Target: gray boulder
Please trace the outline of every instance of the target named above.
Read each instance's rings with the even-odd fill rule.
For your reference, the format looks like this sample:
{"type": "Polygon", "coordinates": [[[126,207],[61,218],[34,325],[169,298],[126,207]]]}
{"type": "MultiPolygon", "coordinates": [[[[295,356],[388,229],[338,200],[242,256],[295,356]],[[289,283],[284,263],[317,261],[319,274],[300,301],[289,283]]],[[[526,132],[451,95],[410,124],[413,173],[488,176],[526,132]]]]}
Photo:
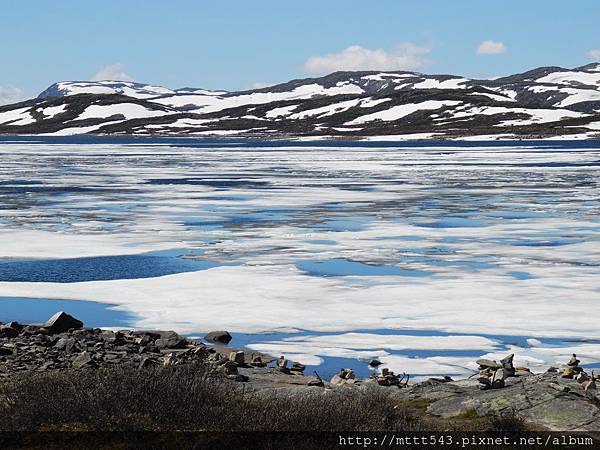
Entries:
{"type": "Polygon", "coordinates": [[[305,371],[306,367],[306,366],[300,363],[296,362],[295,362],[291,365],[293,366],[289,369],[293,372],[302,373],[305,371]]]}
{"type": "Polygon", "coordinates": [[[67,331],[71,329],[79,329],[83,327],[83,323],[77,319],[63,311],[59,311],[54,315],[45,323],[44,327],[54,333],[62,333],[67,331]]]}
{"type": "Polygon", "coordinates": [[[204,338],[207,342],[211,342],[224,344],[228,344],[232,339],[232,337],[228,331],[213,331],[206,334],[204,338]]]}
{"type": "Polygon", "coordinates": [[[18,336],[19,335],[19,331],[11,327],[6,326],[2,326],[1,328],[0,326],[0,338],[14,338],[18,336]]]}

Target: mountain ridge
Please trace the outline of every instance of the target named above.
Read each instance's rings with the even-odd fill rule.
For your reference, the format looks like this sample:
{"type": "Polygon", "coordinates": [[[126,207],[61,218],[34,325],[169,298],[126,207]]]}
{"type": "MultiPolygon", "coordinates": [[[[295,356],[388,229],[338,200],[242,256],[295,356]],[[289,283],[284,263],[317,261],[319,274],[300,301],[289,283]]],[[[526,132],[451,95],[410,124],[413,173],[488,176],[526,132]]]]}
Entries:
{"type": "Polygon", "coordinates": [[[521,73],[495,79],[482,80],[447,74],[426,74],[404,71],[339,71],[320,77],[297,79],[263,88],[240,91],[216,91],[188,87],[177,89],[135,82],[109,81],[63,81],[52,84],[36,98],[15,104],[0,106],[0,134],[59,134],[206,135],[225,136],[229,135],[268,138],[318,138],[327,137],[355,139],[396,136],[400,139],[466,139],[480,137],[495,139],[554,138],[595,139],[600,138],[600,64],[592,63],[572,69],[550,66],[537,68],[521,73]]]}

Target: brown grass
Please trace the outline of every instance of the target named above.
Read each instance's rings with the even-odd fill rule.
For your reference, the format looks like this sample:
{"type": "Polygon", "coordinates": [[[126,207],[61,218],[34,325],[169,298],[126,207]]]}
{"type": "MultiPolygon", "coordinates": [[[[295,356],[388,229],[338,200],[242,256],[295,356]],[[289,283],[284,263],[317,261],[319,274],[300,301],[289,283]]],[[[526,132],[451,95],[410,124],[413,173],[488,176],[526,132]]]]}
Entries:
{"type": "Polygon", "coordinates": [[[393,398],[393,388],[354,389],[346,388],[327,391],[317,387],[285,394],[275,390],[253,392],[245,384],[233,382],[211,375],[203,362],[181,366],[140,369],[120,367],[63,372],[29,373],[0,382],[0,431],[51,431],[120,432],[220,431],[263,432],[298,431],[367,431],[371,432],[397,430],[408,432],[443,430],[465,431],[518,432],[525,430],[523,422],[514,415],[487,417],[472,416],[448,419],[435,418],[426,414],[428,400],[400,401],[393,398]]]}

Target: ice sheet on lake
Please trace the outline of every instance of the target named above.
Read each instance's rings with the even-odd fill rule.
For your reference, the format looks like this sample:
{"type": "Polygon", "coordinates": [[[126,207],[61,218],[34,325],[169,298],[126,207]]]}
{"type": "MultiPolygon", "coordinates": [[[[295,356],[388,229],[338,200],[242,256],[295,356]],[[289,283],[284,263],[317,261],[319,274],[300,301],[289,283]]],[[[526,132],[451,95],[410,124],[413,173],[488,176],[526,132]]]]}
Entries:
{"type": "Polygon", "coordinates": [[[283,145],[266,149],[222,144],[209,149],[138,143],[134,146],[102,144],[83,146],[60,144],[2,144],[0,150],[3,164],[0,170],[0,258],[58,258],[130,254],[173,248],[191,249],[198,258],[240,264],[154,278],[67,283],[0,282],[0,296],[89,300],[119,305],[141,317],[137,326],[199,332],[222,327],[238,333],[290,329],[311,330],[316,337],[262,343],[313,362],[329,357],[379,357],[391,367],[423,373],[456,373],[469,370],[473,357],[438,354],[413,358],[411,352],[449,348],[499,355],[513,350],[522,361],[542,366],[563,360],[573,349],[591,364],[599,358],[597,343],[558,345],[548,339],[600,339],[597,323],[600,316],[600,231],[598,190],[600,150],[591,146],[554,148],[481,146],[467,149],[449,143],[442,147],[379,147],[372,143],[333,147],[283,145]],[[384,276],[355,275],[322,277],[299,270],[297,261],[331,262],[340,260],[373,267],[395,267],[384,276]],[[458,337],[428,336],[408,342],[393,330],[454,333],[458,337]],[[513,348],[492,336],[522,336],[531,340],[513,348]],[[334,338],[319,337],[318,332],[339,332],[334,338]],[[355,336],[352,330],[373,330],[355,336]],[[376,332],[389,329],[392,336],[376,332]]]}

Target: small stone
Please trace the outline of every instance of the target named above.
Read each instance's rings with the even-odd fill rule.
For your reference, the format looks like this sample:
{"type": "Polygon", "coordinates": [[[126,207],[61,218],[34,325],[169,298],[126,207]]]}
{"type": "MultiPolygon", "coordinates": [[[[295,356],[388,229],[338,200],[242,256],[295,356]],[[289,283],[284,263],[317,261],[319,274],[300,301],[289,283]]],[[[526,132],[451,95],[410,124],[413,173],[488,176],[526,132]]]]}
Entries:
{"type": "Polygon", "coordinates": [[[37,325],[26,325],[22,330],[24,334],[29,335],[45,335],[50,333],[50,331],[49,330],[37,325]]]}
{"type": "Polygon", "coordinates": [[[266,365],[266,363],[264,363],[261,357],[261,356],[256,355],[258,356],[253,356],[251,363],[252,366],[259,367],[265,367],[266,365]]]}
{"type": "Polygon", "coordinates": [[[558,368],[557,368],[553,366],[549,367],[546,371],[548,373],[556,373],[558,372],[558,368]]]}
{"type": "Polygon", "coordinates": [[[475,362],[483,369],[488,368],[494,370],[502,368],[502,365],[498,363],[495,361],[483,358],[479,359],[475,362]]]}
{"type": "Polygon", "coordinates": [[[485,376],[481,376],[477,378],[477,381],[481,384],[489,387],[490,385],[491,387],[491,381],[489,377],[485,376]]]}
{"type": "Polygon", "coordinates": [[[16,329],[14,330],[20,331],[23,329],[23,325],[22,325],[15,321],[11,321],[5,325],[6,327],[16,329]]]}
{"type": "MultiPolygon", "coordinates": [[[[110,344],[114,344],[118,341],[122,341],[123,337],[124,337],[123,333],[119,332],[120,331],[115,332],[108,330],[104,330],[101,334],[103,340],[108,343],[110,344]]],[[[143,342],[144,344],[148,342],[149,340],[145,342],[143,342]]]]}
{"type": "Polygon", "coordinates": [[[77,344],[76,343],[75,339],[69,338],[60,338],[53,347],[58,350],[63,350],[67,352],[71,352],[75,346],[77,344]]]}
{"type": "Polygon", "coordinates": [[[595,390],[597,389],[595,381],[591,380],[587,380],[581,384],[581,386],[584,391],[595,390]]]}
{"type": "Polygon", "coordinates": [[[227,378],[234,381],[239,382],[247,382],[249,381],[249,377],[245,375],[241,374],[233,374],[229,375],[226,375],[227,378]]]}
{"type": "Polygon", "coordinates": [[[160,364],[158,360],[154,358],[148,357],[143,357],[138,367],[141,369],[144,368],[158,367],[160,364]]]}
{"type": "Polygon", "coordinates": [[[232,361],[226,361],[225,363],[220,366],[226,375],[236,375],[240,372],[238,372],[238,367],[236,363],[232,361]]]}
{"type": "Polygon", "coordinates": [[[314,380],[310,380],[307,384],[307,386],[316,387],[324,387],[324,383],[322,380],[318,379],[312,379],[314,380]]]}
{"type": "Polygon", "coordinates": [[[343,379],[348,380],[355,379],[355,375],[352,369],[350,368],[343,368],[340,372],[340,377],[343,379]]]}
{"type": "Polygon", "coordinates": [[[514,376],[516,371],[513,364],[514,354],[511,354],[499,361],[502,366],[503,374],[502,373],[502,378],[503,380],[509,377],[510,377],[514,376]]]}
{"type": "Polygon", "coordinates": [[[449,376],[445,376],[442,378],[436,377],[432,377],[428,378],[428,381],[432,382],[443,383],[455,381],[449,376]]]}
{"type": "Polygon", "coordinates": [[[359,381],[355,379],[355,374],[351,368],[342,368],[338,374],[336,374],[331,378],[330,383],[335,385],[346,384],[353,384],[359,381]]]}
{"type": "Polygon", "coordinates": [[[283,355],[277,360],[277,367],[280,369],[287,369],[288,362],[283,355]]]}
{"type": "Polygon", "coordinates": [[[63,311],[60,311],[54,315],[45,323],[44,327],[54,333],[62,333],[67,331],[71,329],[79,329],[83,327],[83,322],[82,322],[63,311]]]}
{"type": "Polygon", "coordinates": [[[573,379],[576,373],[571,367],[568,367],[563,370],[560,375],[561,378],[573,379]]]}
{"type": "Polygon", "coordinates": [[[495,379],[492,383],[492,388],[495,389],[499,389],[505,387],[505,379],[501,378],[497,379],[495,379]]]}
{"type": "Polygon", "coordinates": [[[590,379],[588,375],[584,372],[583,371],[581,372],[575,376],[575,380],[579,383],[581,384],[589,380],[590,379]]]}
{"type": "Polygon", "coordinates": [[[550,382],[549,387],[560,392],[564,392],[566,393],[570,392],[570,388],[567,386],[563,386],[557,383],[551,383],[550,382]]]}
{"type": "Polygon", "coordinates": [[[204,339],[209,342],[212,342],[224,344],[228,344],[232,339],[232,337],[228,331],[213,331],[205,335],[204,339]]]}
{"type": "Polygon", "coordinates": [[[372,359],[374,360],[369,361],[369,363],[368,363],[370,367],[377,367],[383,364],[382,362],[376,359],[372,359]]]}
{"type": "Polygon", "coordinates": [[[566,364],[570,367],[578,367],[580,360],[576,358],[576,354],[572,354],[572,356],[568,363],[566,364]]]}
{"type": "Polygon", "coordinates": [[[158,349],[184,349],[186,346],[186,341],[178,337],[168,337],[164,338],[155,339],[154,343],[158,349]]]}
{"type": "Polygon", "coordinates": [[[6,326],[2,326],[1,328],[0,326],[0,338],[14,338],[18,336],[19,335],[19,331],[11,327],[6,326]]]}
{"type": "Polygon", "coordinates": [[[90,353],[88,352],[82,352],[74,359],[72,363],[72,367],[78,369],[87,366],[93,366],[94,362],[90,353]]]}
{"type": "Polygon", "coordinates": [[[306,366],[300,363],[296,362],[295,361],[290,369],[290,370],[294,372],[298,372],[302,373],[305,371],[306,367],[306,366]]]}
{"type": "Polygon", "coordinates": [[[493,377],[497,380],[505,380],[510,377],[514,376],[514,371],[510,371],[509,369],[498,369],[495,373],[495,377],[493,377]]]}
{"type": "Polygon", "coordinates": [[[245,353],[242,351],[234,351],[229,354],[229,360],[234,362],[239,365],[244,365],[245,361],[245,353]]]}

